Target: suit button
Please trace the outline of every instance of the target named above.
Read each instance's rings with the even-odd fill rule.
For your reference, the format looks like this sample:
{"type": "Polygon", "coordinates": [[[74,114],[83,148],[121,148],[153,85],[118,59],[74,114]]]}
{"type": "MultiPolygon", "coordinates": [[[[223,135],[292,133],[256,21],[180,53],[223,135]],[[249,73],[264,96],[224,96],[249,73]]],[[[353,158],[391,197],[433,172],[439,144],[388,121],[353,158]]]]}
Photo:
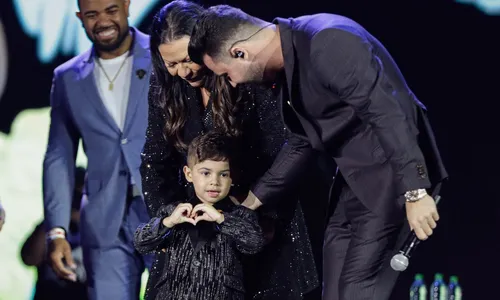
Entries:
{"type": "Polygon", "coordinates": [[[192,264],[194,265],[192,266],[199,267],[201,265],[200,261],[196,260],[193,260],[192,264]]]}
{"type": "Polygon", "coordinates": [[[127,138],[123,138],[121,141],[122,146],[123,145],[128,143],[128,139],[127,138]]]}
{"type": "Polygon", "coordinates": [[[417,164],[417,171],[420,178],[426,178],[427,176],[426,171],[424,166],[420,164],[417,164]]]}

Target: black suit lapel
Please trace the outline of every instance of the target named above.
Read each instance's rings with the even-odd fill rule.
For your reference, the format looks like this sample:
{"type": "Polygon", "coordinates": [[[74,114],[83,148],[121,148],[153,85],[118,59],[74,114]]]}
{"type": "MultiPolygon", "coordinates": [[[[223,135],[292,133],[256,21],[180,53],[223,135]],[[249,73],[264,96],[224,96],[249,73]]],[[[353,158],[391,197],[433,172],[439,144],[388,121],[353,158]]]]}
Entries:
{"type": "MultiPolygon", "coordinates": [[[[194,250],[194,254],[201,250],[204,245],[216,234],[215,229],[212,222],[201,221],[195,226],[188,226],[188,233],[190,240],[192,246],[194,250]]],[[[197,205],[203,203],[195,196],[188,201],[193,207],[193,208],[197,205]]]]}
{"type": "MultiPolygon", "coordinates": [[[[301,98],[299,62],[297,60],[297,56],[294,44],[293,33],[293,19],[282,19],[278,18],[274,21],[279,24],[281,40],[281,44],[284,58],[284,65],[286,77],[289,103],[303,127],[313,148],[323,151],[325,151],[322,141],[317,131],[312,123],[298,111],[302,108],[301,101],[293,101],[301,98]]],[[[285,111],[284,107],[286,104],[281,100],[282,109],[283,113],[285,111]]]]}
{"type": "MultiPolygon", "coordinates": [[[[217,234],[216,223],[212,222],[201,221],[195,226],[190,226],[187,228],[191,244],[194,250],[194,255],[198,252],[204,247],[206,243],[213,239],[216,234],[217,234]]],[[[215,208],[222,211],[229,212],[234,205],[228,198],[227,198],[220,201],[214,205],[214,209],[215,208]]],[[[192,197],[189,201],[193,207],[202,202],[195,197],[192,197]]]]}
{"type": "Polygon", "coordinates": [[[209,241],[215,236],[216,232],[214,225],[214,223],[212,222],[200,221],[196,226],[197,230],[196,231],[196,242],[192,245],[194,245],[194,253],[196,253],[202,249],[205,244],[209,241]]]}

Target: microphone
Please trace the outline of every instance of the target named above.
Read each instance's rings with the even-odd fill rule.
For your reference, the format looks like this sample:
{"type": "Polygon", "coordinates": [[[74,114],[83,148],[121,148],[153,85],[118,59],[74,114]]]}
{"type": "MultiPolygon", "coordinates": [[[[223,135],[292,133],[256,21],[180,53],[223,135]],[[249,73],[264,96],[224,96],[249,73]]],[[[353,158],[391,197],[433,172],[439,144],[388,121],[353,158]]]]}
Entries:
{"type": "MultiPolygon", "coordinates": [[[[393,270],[401,272],[406,270],[409,264],[409,259],[415,249],[421,241],[416,235],[414,231],[412,231],[405,242],[399,253],[393,256],[390,262],[390,264],[393,270]]],[[[439,195],[435,196],[436,205],[438,204],[441,198],[439,195]]]]}

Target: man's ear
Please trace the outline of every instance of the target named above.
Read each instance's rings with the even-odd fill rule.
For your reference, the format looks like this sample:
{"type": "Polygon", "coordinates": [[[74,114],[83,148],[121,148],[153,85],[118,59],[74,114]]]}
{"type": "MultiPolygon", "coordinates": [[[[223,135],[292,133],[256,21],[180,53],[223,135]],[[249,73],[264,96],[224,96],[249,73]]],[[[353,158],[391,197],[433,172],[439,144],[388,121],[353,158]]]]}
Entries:
{"type": "Polygon", "coordinates": [[[241,47],[234,47],[230,50],[231,56],[232,58],[239,59],[248,59],[248,51],[245,49],[241,47]]]}
{"type": "Polygon", "coordinates": [[[184,166],[183,169],[184,174],[187,181],[189,182],[193,182],[192,176],[192,172],[191,170],[188,166],[184,166]]]}
{"type": "Polygon", "coordinates": [[[77,12],[75,13],[78,18],[79,18],[83,25],[83,21],[81,12],[77,12]]]}

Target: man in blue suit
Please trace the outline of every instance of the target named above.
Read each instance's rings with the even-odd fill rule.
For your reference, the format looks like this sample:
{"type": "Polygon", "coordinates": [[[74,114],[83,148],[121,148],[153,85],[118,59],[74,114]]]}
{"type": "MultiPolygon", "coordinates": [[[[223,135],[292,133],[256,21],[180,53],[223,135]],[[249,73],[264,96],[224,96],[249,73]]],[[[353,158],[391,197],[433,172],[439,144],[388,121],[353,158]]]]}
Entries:
{"type": "Polygon", "coordinates": [[[139,170],[147,123],[147,98],[151,66],[149,48],[149,37],[128,25],[129,0],[79,0],[79,11],[77,15],[94,47],[55,69],[51,94],[51,121],[48,145],[43,167],[44,171],[43,178],[45,219],[47,223],[50,261],[55,271],[62,278],[77,281],[70,246],[66,239],[70,218],[76,156],[79,140],[82,139],[88,161],[86,191],[87,197],[82,201],[81,214],[81,240],[88,283],[89,299],[139,299],[140,280],[146,264],[145,259],[136,252],[132,243],[134,231],[140,223],[148,221],[149,217],[142,198],[140,174],[139,170]]]}

